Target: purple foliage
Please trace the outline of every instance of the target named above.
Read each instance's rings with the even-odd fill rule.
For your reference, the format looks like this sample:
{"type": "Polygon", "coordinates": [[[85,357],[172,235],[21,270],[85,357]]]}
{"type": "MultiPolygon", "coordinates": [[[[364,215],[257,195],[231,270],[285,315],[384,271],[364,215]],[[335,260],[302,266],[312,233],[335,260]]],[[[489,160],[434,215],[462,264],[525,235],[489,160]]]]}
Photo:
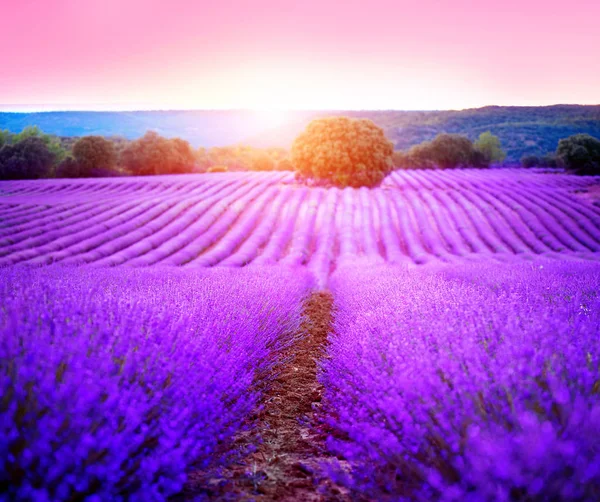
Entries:
{"type": "Polygon", "coordinates": [[[334,334],[322,377],[328,399],[330,421],[338,433],[329,445],[351,463],[351,473],[335,468],[331,475],[363,495],[379,500],[505,501],[512,500],[600,500],[600,264],[592,262],[538,260],[530,263],[445,265],[409,269],[398,267],[341,267],[331,279],[336,304],[334,334]]]}
{"type": "Polygon", "coordinates": [[[302,301],[313,287],[326,288],[330,279],[337,309],[335,331],[323,370],[331,423],[338,432],[330,446],[350,461],[351,469],[330,471],[359,495],[378,500],[600,500],[600,264],[600,210],[594,194],[596,179],[510,169],[396,172],[374,190],[298,186],[289,172],[0,182],[0,500],[161,500],[180,490],[187,469],[220,467],[232,458],[230,440],[256,402],[266,376],[299,324],[302,301]],[[22,266],[54,264],[44,270],[22,266]],[[87,264],[89,269],[67,267],[87,264]]]}
{"type": "Polygon", "coordinates": [[[174,269],[116,269],[48,267],[43,269],[15,267],[0,269],[0,500],[163,500],[181,489],[188,467],[206,469],[226,460],[228,440],[240,427],[245,416],[255,406],[258,392],[252,381],[263,378],[273,363],[273,352],[290,342],[301,321],[302,303],[312,285],[310,277],[302,271],[278,268],[245,270],[222,269],[186,272],[174,269]]]}
{"type": "Polygon", "coordinates": [[[481,172],[461,169],[441,171],[395,171],[376,189],[311,188],[295,184],[291,173],[239,173],[93,179],[8,181],[0,183],[0,265],[45,264],[110,266],[117,265],[138,266],[161,265],[194,267],[261,265],[277,263],[289,265],[307,265],[317,278],[320,286],[325,286],[331,270],[358,257],[393,264],[454,263],[464,261],[530,259],[535,256],[553,257],[567,255],[585,258],[600,252],[600,213],[594,187],[600,178],[583,178],[565,174],[545,174],[519,169],[500,169],[481,172]]]}

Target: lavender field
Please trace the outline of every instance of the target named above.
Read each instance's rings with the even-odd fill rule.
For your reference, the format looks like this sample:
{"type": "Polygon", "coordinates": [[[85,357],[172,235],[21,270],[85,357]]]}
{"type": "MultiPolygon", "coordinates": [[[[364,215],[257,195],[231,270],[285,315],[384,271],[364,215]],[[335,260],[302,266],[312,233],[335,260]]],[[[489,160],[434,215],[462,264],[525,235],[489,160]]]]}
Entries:
{"type": "Polygon", "coordinates": [[[459,170],[394,172],[375,189],[307,187],[296,182],[292,173],[229,173],[100,179],[15,181],[0,182],[0,501],[125,500],[287,500],[600,501],[600,203],[595,199],[600,179],[538,170],[509,169],[459,170]],[[281,446],[267,439],[283,425],[273,407],[300,399],[297,394],[308,395],[308,408],[284,408],[298,442],[281,446]],[[327,318],[316,319],[309,300],[317,294],[329,294],[334,305],[327,318]],[[323,325],[327,340],[303,357],[298,356],[323,325]],[[281,395],[272,394],[287,374],[296,389],[281,395]],[[291,465],[298,478],[278,477],[291,465]]]}
{"type": "Polygon", "coordinates": [[[534,263],[445,265],[409,271],[400,267],[345,267],[334,274],[331,286],[338,308],[330,349],[323,376],[332,423],[344,440],[330,438],[330,446],[355,466],[350,475],[339,467],[331,472],[346,484],[376,500],[396,499],[461,501],[502,500],[598,500],[600,493],[600,268],[597,264],[538,260],[534,263]]]}
{"type": "Polygon", "coordinates": [[[564,174],[545,174],[516,169],[484,171],[463,170],[394,172],[379,189],[309,188],[295,184],[292,173],[247,173],[75,180],[50,180],[5,182],[0,185],[0,264],[48,264],[109,266],[122,265],[133,267],[156,265],[192,267],[263,265],[277,263],[290,266],[306,265],[322,282],[339,263],[358,256],[391,264],[493,260],[503,261],[539,255],[594,258],[600,250],[600,208],[577,194],[598,181],[564,174]]]}

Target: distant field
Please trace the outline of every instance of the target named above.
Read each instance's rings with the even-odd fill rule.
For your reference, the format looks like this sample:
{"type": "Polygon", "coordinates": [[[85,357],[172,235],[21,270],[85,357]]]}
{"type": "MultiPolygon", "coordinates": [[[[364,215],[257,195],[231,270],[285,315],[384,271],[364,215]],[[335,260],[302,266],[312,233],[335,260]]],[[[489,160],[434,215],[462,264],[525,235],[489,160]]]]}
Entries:
{"type": "Polygon", "coordinates": [[[413,265],[434,262],[528,259],[535,255],[600,258],[600,210],[593,196],[599,180],[562,174],[509,169],[485,171],[474,170],[397,172],[388,177],[378,190],[308,188],[295,184],[292,173],[233,173],[110,179],[18,181],[0,183],[0,264],[78,264],[139,266],[158,265],[185,267],[238,266],[274,264],[305,265],[323,281],[341,262],[362,257],[378,262],[413,265]]]}

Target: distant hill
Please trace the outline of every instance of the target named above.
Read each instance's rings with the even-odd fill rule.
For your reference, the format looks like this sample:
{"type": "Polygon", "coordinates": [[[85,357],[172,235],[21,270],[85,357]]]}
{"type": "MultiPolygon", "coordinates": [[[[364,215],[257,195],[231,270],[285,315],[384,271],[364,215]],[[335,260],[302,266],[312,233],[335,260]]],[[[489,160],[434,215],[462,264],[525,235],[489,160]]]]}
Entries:
{"type": "Polygon", "coordinates": [[[489,130],[500,138],[503,147],[507,154],[507,162],[516,162],[525,154],[535,154],[542,155],[556,150],[559,139],[578,133],[585,133],[600,138],[600,105],[591,106],[575,105],[557,105],[544,107],[503,107],[495,106],[457,111],[378,111],[314,112],[295,117],[283,126],[273,130],[264,132],[243,141],[257,147],[279,146],[289,147],[295,138],[313,118],[342,114],[358,118],[369,118],[384,129],[388,138],[394,142],[396,149],[401,150],[430,139],[442,132],[463,134],[474,140],[481,133],[489,130]]]}
{"type": "Polygon", "coordinates": [[[37,125],[45,132],[61,136],[80,136],[93,134],[107,136],[122,136],[129,139],[136,139],[149,130],[153,130],[167,137],[182,137],[195,146],[225,146],[240,141],[267,128],[269,123],[256,112],[248,111],[149,111],[107,112],[65,111],[58,112],[18,113],[0,112],[0,130],[7,129],[17,133],[27,126],[37,125]]]}
{"type": "Polygon", "coordinates": [[[250,111],[148,111],[126,112],[80,112],[0,113],[0,128],[17,132],[27,125],[37,125],[46,132],[62,136],[78,136],[90,134],[117,135],[132,139],[140,136],[150,129],[169,137],[177,136],[188,140],[192,145],[205,147],[247,144],[258,147],[289,147],[297,135],[314,118],[341,114],[354,117],[369,118],[385,129],[387,135],[395,144],[397,149],[404,149],[434,137],[441,132],[462,133],[474,140],[481,132],[489,130],[500,137],[508,162],[518,161],[523,154],[545,154],[555,150],[559,139],[578,133],[587,133],[600,139],[600,106],[565,105],[542,107],[506,107],[494,106],[456,111],[320,111],[289,112],[284,123],[276,127],[269,127],[269,121],[259,113],[250,111]]]}

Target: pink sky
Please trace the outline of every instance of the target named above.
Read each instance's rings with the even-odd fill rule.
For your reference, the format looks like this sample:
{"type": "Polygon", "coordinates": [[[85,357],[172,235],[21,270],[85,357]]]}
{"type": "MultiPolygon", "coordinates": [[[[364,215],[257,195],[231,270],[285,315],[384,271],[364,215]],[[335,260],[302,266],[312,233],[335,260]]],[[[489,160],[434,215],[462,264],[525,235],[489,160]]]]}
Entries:
{"type": "Polygon", "coordinates": [[[184,0],[1,0],[0,43],[2,50],[0,81],[1,105],[43,104],[51,108],[231,108],[310,109],[457,109],[487,105],[537,105],[561,103],[600,104],[600,28],[600,0],[545,1],[533,0],[338,0],[233,0],[196,1],[184,0]]]}

